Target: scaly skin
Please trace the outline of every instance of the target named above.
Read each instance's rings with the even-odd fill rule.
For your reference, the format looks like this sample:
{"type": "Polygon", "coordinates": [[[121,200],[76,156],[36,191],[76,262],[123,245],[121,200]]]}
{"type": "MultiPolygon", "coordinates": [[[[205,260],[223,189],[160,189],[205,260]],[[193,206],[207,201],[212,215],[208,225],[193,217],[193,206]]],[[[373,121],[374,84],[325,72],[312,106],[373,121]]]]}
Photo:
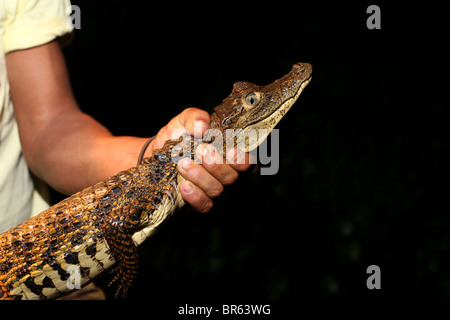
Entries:
{"type": "Polygon", "coordinates": [[[155,150],[152,157],[144,159],[143,163],[75,194],[36,216],[0,235],[0,299],[55,299],[75,290],[70,272],[79,272],[80,285],[84,286],[114,268],[117,273],[113,281],[119,281],[116,296],[125,295],[135,280],[138,272],[138,257],[137,246],[147,239],[158,226],[178,208],[185,204],[178,191],[178,185],[183,179],[177,169],[177,162],[184,157],[194,158],[194,149],[201,143],[211,143],[224,154],[226,148],[238,146],[247,152],[257,147],[267,135],[249,141],[243,138],[251,129],[264,129],[269,133],[293,104],[310,80],[312,69],[309,64],[297,63],[287,75],[266,86],[258,86],[245,82],[236,83],[231,94],[215,109],[211,117],[210,131],[200,140],[183,134],[179,140],[168,140],[162,149],[155,150]],[[225,135],[227,129],[233,129],[233,135],[225,135]]]}

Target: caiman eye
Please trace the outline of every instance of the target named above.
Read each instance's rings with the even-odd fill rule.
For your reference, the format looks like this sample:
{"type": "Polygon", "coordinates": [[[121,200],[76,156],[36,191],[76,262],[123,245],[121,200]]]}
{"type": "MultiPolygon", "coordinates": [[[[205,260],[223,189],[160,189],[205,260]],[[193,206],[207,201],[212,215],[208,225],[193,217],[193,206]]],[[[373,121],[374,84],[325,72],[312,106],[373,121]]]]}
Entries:
{"type": "Polygon", "coordinates": [[[258,102],[258,98],[256,94],[252,92],[248,94],[247,95],[245,98],[246,103],[251,106],[253,106],[258,102]]]}

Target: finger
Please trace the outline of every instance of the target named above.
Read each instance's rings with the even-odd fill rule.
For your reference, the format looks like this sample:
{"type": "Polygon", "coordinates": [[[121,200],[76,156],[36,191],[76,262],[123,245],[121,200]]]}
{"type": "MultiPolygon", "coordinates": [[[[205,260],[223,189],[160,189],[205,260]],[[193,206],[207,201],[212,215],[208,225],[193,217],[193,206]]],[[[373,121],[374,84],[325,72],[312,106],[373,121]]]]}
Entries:
{"type": "Polygon", "coordinates": [[[211,210],[213,206],[213,202],[202,190],[190,182],[186,180],[180,183],[179,188],[181,195],[185,201],[191,205],[194,209],[202,213],[205,213],[211,210]]]}
{"type": "Polygon", "coordinates": [[[175,140],[185,132],[185,130],[175,128],[173,124],[175,118],[174,117],[167,125],[160,129],[155,139],[152,143],[154,148],[159,149],[163,147],[165,142],[168,140],[175,140]]]}
{"type": "Polygon", "coordinates": [[[221,155],[212,145],[206,144],[201,144],[196,150],[197,159],[201,159],[202,165],[209,173],[224,185],[229,185],[233,183],[237,180],[238,176],[238,172],[234,168],[229,165],[225,163],[225,159],[221,155]]]}
{"type": "Polygon", "coordinates": [[[171,119],[167,125],[160,129],[153,143],[153,148],[162,148],[165,141],[170,140],[177,140],[181,136],[187,132],[191,135],[197,137],[201,138],[203,134],[207,129],[209,125],[210,121],[210,116],[206,111],[196,108],[187,108],[181,113],[175,117],[171,119]]]}
{"type": "Polygon", "coordinates": [[[228,164],[234,169],[239,172],[243,172],[249,169],[252,165],[257,163],[255,156],[249,153],[246,153],[241,150],[237,148],[233,148],[227,152],[226,157],[227,164],[228,164]]]}
{"type": "Polygon", "coordinates": [[[186,128],[190,135],[199,138],[201,138],[204,132],[207,130],[210,123],[210,115],[206,111],[196,108],[187,108],[182,112],[178,118],[182,127],[186,128]]]}
{"type": "Polygon", "coordinates": [[[193,163],[189,158],[185,158],[180,160],[178,164],[178,169],[181,175],[187,180],[188,180],[198,187],[203,190],[206,195],[211,198],[216,198],[222,193],[224,188],[221,182],[219,181],[205,169],[202,165],[193,163]]]}

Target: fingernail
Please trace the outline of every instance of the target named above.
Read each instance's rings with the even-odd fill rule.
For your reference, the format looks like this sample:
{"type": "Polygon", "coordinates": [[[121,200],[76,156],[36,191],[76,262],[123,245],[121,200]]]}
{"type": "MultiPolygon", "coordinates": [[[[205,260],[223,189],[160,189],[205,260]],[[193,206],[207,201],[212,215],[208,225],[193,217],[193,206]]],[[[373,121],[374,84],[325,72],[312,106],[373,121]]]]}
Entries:
{"type": "Polygon", "coordinates": [[[209,156],[207,155],[214,156],[215,154],[215,149],[212,145],[208,144],[207,143],[204,147],[203,152],[203,156],[209,156]]]}
{"type": "Polygon", "coordinates": [[[196,159],[195,157],[196,163],[203,163],[203,161],[209,157],[209,145],[207,144],[202,144],[198,146],[195,151],[196,159]]]}
{"type": "Polygon", "coordinates": [[[208,124],[206,122],[202,121],[195,121],[194,124],[194,136],[198,138],[200,138],[203,136],[203,132],[208,128],[208,124]]]}
{"type": "Polygon", "coordinates": [[[245,159],[245,156],[243,151],[239,149],[236,148],[235,150],[236,150],[234,154],[234,163],[239,164],[243,164],[245,159]]]}
{"type": "Polygon", "coordinates": [[[191,193],[193,189],[192,185],[188,180],[184,185],[184,189],[185,193],[191,193]]]}
{"type": "Polygon", "coordinates": [[[179,165],[183,168],[182,169],[186,171],[189,170],[189,169],[191,165],[191,160],[188,158],[184,158],[179,161],[179,165]]]}
{"type": "Polygon", "coordinates": [[[220,155],[215,153],[218,152],[216,148],[211,145],[207,145],[203,151],[202,159],[202,163],[211,164],[222,164],[223,162],[223,158],[219,156],[220,155]]]}

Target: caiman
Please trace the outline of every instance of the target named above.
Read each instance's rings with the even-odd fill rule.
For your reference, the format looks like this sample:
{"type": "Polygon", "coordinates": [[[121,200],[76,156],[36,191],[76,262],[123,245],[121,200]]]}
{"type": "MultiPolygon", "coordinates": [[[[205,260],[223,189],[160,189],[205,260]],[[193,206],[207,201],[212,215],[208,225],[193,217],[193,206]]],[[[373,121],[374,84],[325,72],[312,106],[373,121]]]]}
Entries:
{"type": "Polygon", "coordinates": [[[167,140],[162,148],[154,150],[152,156],[139,161],[138,165],[83,190],[69,197],[36,216],[0,235],[0,299],[8,300],[17,299],[56,299],[78,289],[69,272],[78,271],[78,288],[87,285],[95,279],[111,271],[117,272],[112,282],[118,281],[116,296],[124,296],[135,280],[138,272],[138,248],[154,231],[164,221],[178,208],[182,207],[184,203],[177,186],[183,179],[177,170],[177,162],[185,156],[194,159],[195,149],[201,143],[213,144],[223,156],[226,148],[237,146],[246,152],[253,150],[261,143],[295,102],[311,78],[312,68],[309,63],[296,63],[288,74],[266,86],[259,86],[246,82],[236,82],[231,93],[211,114],[210,130],[201,138],[195,138],[185,134],[174,140],[167,140]],[[248,138],[251,130],[265,133],[253,138],[248,138]]]}

